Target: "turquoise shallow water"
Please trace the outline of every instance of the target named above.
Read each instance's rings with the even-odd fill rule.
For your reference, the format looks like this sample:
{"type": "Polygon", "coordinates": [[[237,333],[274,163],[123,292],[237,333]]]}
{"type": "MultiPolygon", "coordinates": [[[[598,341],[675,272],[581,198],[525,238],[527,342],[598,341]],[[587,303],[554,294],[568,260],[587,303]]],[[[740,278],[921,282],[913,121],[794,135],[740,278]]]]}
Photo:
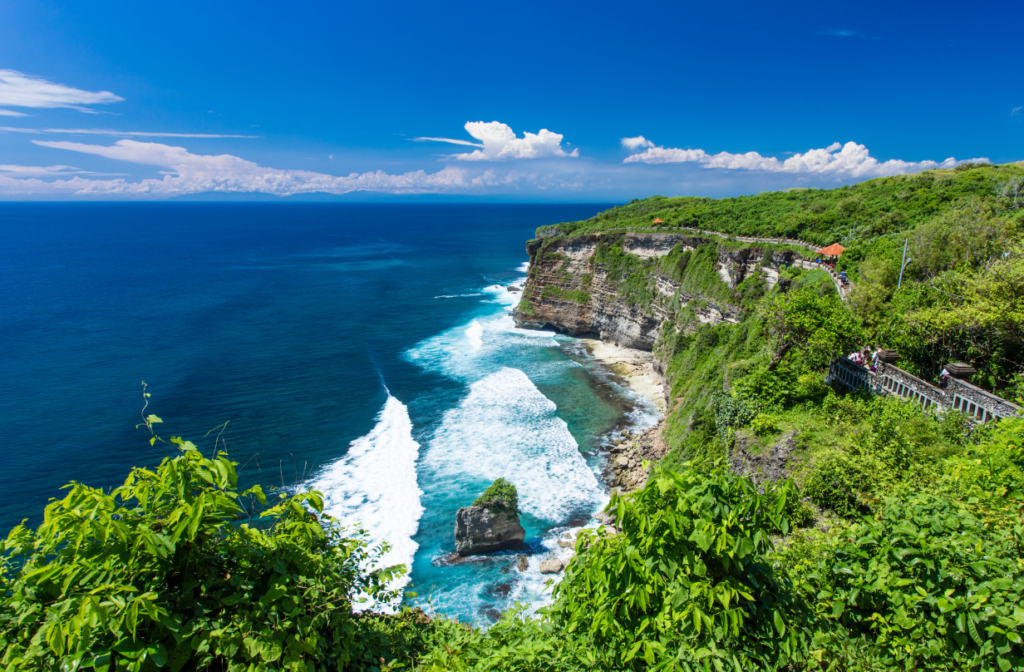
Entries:
{"type": "Polygon", "coordinates": [[[392,542],[391,560],[412,563],[410,600],[468,620],[483,620],[517,598],[537,603],[546,599],[536,563],[563,530],[584,524],[605,498],[596,444],[629,413],[651,419],[650,411],[599,371],[572,339],[514,329],[508,313],[517,295],[505,288],[524,279],[524,242],[538,225],[590,217],[604,205],[467,205],[183,204],[0,204],[0,428],[5,438],[5,469],[0,472],[0,521],[7,529],[24,517],[37,524],[43,504],[71,479],[104,486],[117,483],[133,465],[155,464],[166,454],[136,430],[144,378],[166,432],[199,441],[209,429],[229,420],[225,437],[245,481],[280,486],[312,485],[325,491],[331,510],[346,522],[361,521],[375,538],[392,542]],[[449,566],[439,561],[454,549],[453,514],[498,475],[518,483],[532,557],[530,569],[521,574],[500,557],[449,566]]]}

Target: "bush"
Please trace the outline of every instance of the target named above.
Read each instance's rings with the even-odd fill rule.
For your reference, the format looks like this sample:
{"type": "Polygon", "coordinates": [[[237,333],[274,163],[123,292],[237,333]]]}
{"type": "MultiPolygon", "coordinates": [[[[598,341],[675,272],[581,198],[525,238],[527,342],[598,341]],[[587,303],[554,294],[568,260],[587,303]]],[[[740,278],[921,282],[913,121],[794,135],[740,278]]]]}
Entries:
{"type": "Polygon", "coordinates": [[[728,447],[731,443],[732,437],[732,430],[746,426],[757,414],[756,409],[746,400],[740,396],[721,393],[715,398],[715,416],[717,429],[721,442],[728,447]]]}
{"type": "Polygon", "coordinates": [[[754,417],[750,424],[751,429],[756,435],[761,436],[770,435],[779,431],[779,416],[772,414],[760,413],[754,417]]]}
{"type": "Polygon", "coordinates": [[[485,508],[495,512],[503,512],[516,513],[518,509],[518,495],[515,486],[504,478],[498,478],[473,502],[473,506],[485,508]]]}
{"type": "Polygon", "coordinates": [[[810,569],[794,577],[797,590],[803,592],[832,632],[817,639],[828,648],[869,650],[877,661],[875,669],[1000,670],[1020,669],[1024,662],[1024,611],[1019,606],[1024,598],[1024,567],[1019,560],[1019,540],[1011,528],[993,532],[967,509],[947,499],[923,493],[908,500],[886,499],[880,519],[853,526],[837,545],[810,569]]]}
{"type": "Polygon", "coordinates": [[[789,499],[796,496],[791,483],[768,484],[761,495],[751,481],[718,467],[707,473],[689,469],[675,474],[656,467],[646,487],[626,497],[613,497],[609,510],[614,512],[622,534],[608,535],[603,531],[585,533],[584,545],[589,547],[569,564],[564,581],[555,588],[556,601],[548,613],[568,637],[578,634],[592,641],[597,656],[605,658],[606,669],[644,669],[657,663],[667,669],[715,659],[746,670],[767,657],[780,663],[800,656],[804,646],[800,606],[789,599],[786,584],[778,578],[763,557],[771,548],[770,536],[791,528],[784,512],[789,499]]]}
{"type": "Polygon", "coordinates": [[[738,381],[735,386],[737,394],[757,401],[757,405],[766,408],[773,408],[782,409],[789,405],[794,397],[798,387],[796,374],[790,367],[782,366],[774,370],[770,370],[765,366],[760,366],[738,381]]]}
{"type": "MultiPolygon", "coordinates": [[[[343,667],[353,644],[352,603],[362,596],[388,602],[397,595],[386,587],[402,568],[374,568],[380,549],[369,547],[360,533],[347,537],[334,519],[323,513],[322,495],[312,491],[284,497],[260,515],[266,527],[251,527],[239,502],[244,496],[267,502],[258,486],[238,493],[235,466],[223,453],[212,459],[203,458],[192,443],[174,438],[182,454],[164,460],[155,471],[136,467],[123,484],[110,492],[72,482],[65,497],[46,506],[44,521],[34,532],[19,524],[0,545],[7,562],[3,568],[0,603],[0,662],[6,670],[113,670],[280,669],[298,671],[343,667]]],[[[160,422],[151,415],[146,424],[160,422]]]]}
{"type": "Polygon", "coordinates": [[[804,485],[804,491],[817,506],[831,510],[840,515],[847,515],[868,510],[867,500],[876,490],[877,466],[864,459],[851,456],[839,451],[833,451],[819,457],[812,467],[804,485]]]}

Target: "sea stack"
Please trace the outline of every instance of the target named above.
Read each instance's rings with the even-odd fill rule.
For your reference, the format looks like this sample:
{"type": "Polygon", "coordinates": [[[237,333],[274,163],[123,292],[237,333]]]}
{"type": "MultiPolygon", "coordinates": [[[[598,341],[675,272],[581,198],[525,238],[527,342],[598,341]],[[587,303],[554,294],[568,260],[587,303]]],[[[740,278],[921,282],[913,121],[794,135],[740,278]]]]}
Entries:
{"type": "Polygon", "coordinates": [[[499,478],[490,485],[471,506],[460,508],[456,515],[455,536],[457,553],[462,557],[496,551],[519,546],[525,538],[525,532],[518,518],[518,499],[515,487],[503,478],[499,478]]]}

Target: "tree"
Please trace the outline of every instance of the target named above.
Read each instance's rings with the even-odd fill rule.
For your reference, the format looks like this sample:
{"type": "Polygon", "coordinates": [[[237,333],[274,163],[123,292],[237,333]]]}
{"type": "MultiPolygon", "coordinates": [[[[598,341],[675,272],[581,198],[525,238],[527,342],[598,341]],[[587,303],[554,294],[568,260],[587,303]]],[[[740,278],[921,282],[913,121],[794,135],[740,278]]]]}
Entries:
{"type": "Polygon", "coordinates": [[[925,342],[939,357],[964,359],[976,364],[989,386],[1000,389],[1009,383],[1010,378],[1024,370],[1024,248],[1019,245],[979,270],[968,269],[948,271],[935,278],[926,291],[932,304],[910,313],[906,321],[917,330],[925,342]]]}
{"type": "Polygon", "coordinates": [[[858,322],[834,294],[821,295],[813,289],[808,288],[777,294],[762,304],[760,316],[766,327],[771,355],[768,371],[775,370],[791,350],[804,351],[813,366],[825,366],[832,358],[853,347],[862,339],[862,331],[858,322]]]}

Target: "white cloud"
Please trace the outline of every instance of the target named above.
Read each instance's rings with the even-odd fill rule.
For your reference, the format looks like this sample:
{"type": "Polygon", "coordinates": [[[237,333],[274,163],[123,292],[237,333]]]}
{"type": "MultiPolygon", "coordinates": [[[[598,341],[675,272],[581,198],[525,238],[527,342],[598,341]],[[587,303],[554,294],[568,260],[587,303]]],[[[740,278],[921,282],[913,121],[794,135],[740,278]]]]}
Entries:
{"type": "Polygon", "coordinates": [[[471,136],[481,142],[475,143],[463,140],[427,137],[414,138],[418,141],[436,141],[469,146],[478,147],[477,151],[452,155],[455,159],[465,161],[495,161],[560,157],[579,157],[577,148],[567,153],[561,146],[564,135],[541,129],[537,134],[526,132],[523,138],[517,138],[514,131],[506,124],[495,121],[490,122],[467,122],[464,127],[471,136]]]}
{"type": "Polygon", "coordinates": [[[30,115],[12,110],[0,109],[0,116],[15,117],[25,117],[30,115]]]}
{"type": "Polygon", "coordinates": [[[244,135],[214,134],[199,134],[156,132],[128,131],[121,131],[110,129],[70,129],[52,128],[38,129],[19,127],[0,126],[0,132],[35,134],[60,134],[93,135],[123,137],[157,137],[180,138],[256,138],[260,136],[244,135]]]}
{"type": "Polygon", "coordinates": [[[635,137],[625,137],[621,139],[621,146],[632,151],[644,148],[654,147],[654,143],[646,139],[643,135],[635,137]]]}
{"type": "Polygon", "coordinates": [[[42,78],[24,74],[13,70],[0,69],[0,105],[7,106],[37,108],[72,108],[83,112],[96,113],[87,105],[106,104],[120,102],[124,99],[108,91],[92,92],[50,82],[42,78]]]}
{"type": "Polygon", "coordinates": [[[500,184],[510,184],[524,180],[523,176],[497,176],[492,173],[473,176],[461,168],[447,167],[433,174],[420,170],[394,175],[379,171],[336,176],[308,171],[267,168],[233,155],[199,155],[188,152],[185,148],[125,139],[108,146],[58,141],[32,141],[39,146],[77,152],[166,169],[162,179],[145,179],[135,182],[119,179],[100,180],[77,177],[45,181],[35,176],[24,179],[0,173],[0,194],[12,196],[35,195],[59,195],[123,197],[166,197],[207,192],[260,192],[284,196],[303,193],[322,192],[339,194],[363,190],[401,194],[464,191],[500,184]]]}
{"type": "Polygon", "coordinates": [[[1012,108],[1011,112],[1011,116],[1015,116],[1019,115],[1024,107],[1024,106],[1020,106],[1012,108]]]}
{"type": "Polygon", "coordinates": [[[882,163],[870,156],[866,147],[853,142],[842,144],[837,142],[823,149],[812,149],[802,154],[798,153],[783,161],[773,157],[765,157],[756,152],[737,154],[725,152],[710,155],[701,149],[684,149],[653,147],[624,159],[624,163],[668,164],[673,163],[696,163],[708,168],[757,171],[773,173],[792,173],[844,179],[851,178],[867,178],[907,173],[936,168],[950,168],[965,162],[989,162],[988,158],[976,158],[961,162],[951,157],[941,162],[931,161],[910,162],[894,159],[882,163]]]}
{"type": "Polygon", "coordinates": [[[466,140],[432,137],[418,137],[411,139],[415,142],[442,142],[473,147],[484,148],[483,144],[471,142],[466,140]]]}
{"type": "Polygon", "coordinates": [[[29,166],[9,165],[0,165],[0,174],[5,174],[9,176],[34,177],[58,176],[89,173],[72,166],[56,165],[44,167],[40,166],[29,166]]]}

